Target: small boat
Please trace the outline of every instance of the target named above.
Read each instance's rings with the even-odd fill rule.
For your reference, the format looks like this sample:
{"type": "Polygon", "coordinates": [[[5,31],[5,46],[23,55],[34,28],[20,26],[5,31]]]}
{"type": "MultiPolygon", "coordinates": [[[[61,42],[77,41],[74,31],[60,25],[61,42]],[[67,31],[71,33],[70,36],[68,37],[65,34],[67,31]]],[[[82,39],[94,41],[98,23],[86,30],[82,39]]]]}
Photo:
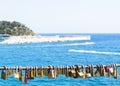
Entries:
{"type": "Polygon", "coordinates": [[[0,34],[0,37],[10,37],[10,35],[6,34],[0,34]]]}
{"type": "Polygon", "coordinates": [[[0,34],[0,41],[2,41],[10,37],[10,35],[6,34],[0,34]]]}

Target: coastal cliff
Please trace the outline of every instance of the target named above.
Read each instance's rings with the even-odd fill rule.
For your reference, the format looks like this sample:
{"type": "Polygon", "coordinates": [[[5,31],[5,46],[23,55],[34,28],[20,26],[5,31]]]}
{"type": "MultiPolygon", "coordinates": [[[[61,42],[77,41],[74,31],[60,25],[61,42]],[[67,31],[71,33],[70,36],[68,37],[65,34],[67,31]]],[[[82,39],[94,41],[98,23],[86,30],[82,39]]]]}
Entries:
{"type": "Polygon", "coordinates": [[[27,27],[23,24],[19,23],[21,22],[11,21],[13,22],[9,21],[0,21],[0,34],[5,34],[13,36],[22,36],[26,35],[26,36],[30,35],[28,36],[32,36],[36,35],[31,29],[27,27]]]}

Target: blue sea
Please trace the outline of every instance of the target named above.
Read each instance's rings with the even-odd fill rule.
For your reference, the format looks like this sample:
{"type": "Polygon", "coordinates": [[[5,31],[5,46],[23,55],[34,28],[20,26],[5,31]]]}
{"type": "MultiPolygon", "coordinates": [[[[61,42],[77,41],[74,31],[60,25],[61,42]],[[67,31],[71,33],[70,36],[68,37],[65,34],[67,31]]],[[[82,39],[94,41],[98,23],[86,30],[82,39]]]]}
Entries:
{"type": "MultiPolygon", "coordinates": [[[[120,64],[120,34],[88,34],[86,35],[91,35],[91,40],[87,41],[82,41],[62,42],[54,42],[48,43],[22,44],[1,44],[0,47],[0,65],[3,66],[46,66],[50,65],[57,66],[79,65],[85,65],[94,64],[92,65],[101,64],[120,64]]],[[[106,75],[106,77],[99,77],[101,76],[84,79],[80,78],[76,79],[72,78],[68,78],[63,75],[61,75],[55,79],[48,79],[47,77],[41,78],[35,78],[34,80],[30,80],[29,79],[28,84],[22,83],[18,80],[15,80],[13,76],[8,77],[8,80],[4,80],[0,79],[0,86],[119,86],[120,84],[120,77],[117,80],[112,77],[112,75],[109,79],[106,75]]],[[[81,35],[79,34],[41,34],[44,35],[50,36],[57,35],[63,36],[66,35],[81,35]]],[[[120,70],[118,70],[119,76],[120,76],[120,70]]]]}

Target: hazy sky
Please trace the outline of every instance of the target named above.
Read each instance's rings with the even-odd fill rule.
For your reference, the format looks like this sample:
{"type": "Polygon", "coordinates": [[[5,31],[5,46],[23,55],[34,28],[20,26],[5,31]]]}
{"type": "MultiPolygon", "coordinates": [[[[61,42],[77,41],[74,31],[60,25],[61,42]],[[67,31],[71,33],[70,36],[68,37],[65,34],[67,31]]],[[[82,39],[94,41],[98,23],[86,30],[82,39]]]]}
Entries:
{"type": "Polygon", "coordinates": [[[120,0],[0,0],[0,20],[5,20],[12,21],[14,20],[22,23],[29,27],[34,31],[37,33],[120,33],[120,0]]]}

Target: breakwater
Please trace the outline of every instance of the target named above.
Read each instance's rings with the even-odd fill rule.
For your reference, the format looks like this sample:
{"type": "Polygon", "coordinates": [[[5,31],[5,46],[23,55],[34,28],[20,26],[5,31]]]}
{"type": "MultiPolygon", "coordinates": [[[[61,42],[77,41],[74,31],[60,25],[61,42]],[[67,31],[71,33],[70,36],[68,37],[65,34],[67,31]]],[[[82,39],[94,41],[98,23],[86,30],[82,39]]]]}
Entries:
{"type": "Polygon", "coordinates": [[[66,37],[52,36],[11,36],[3,41],[1,42],[0,43],[1,44],[15,44],[28,43],[34,43],[47,42],[61,42],[72,41],[85,40],[89,40],[92,38],[88,35],[84,35],[82,36],[70,36],[66,37]]]}

